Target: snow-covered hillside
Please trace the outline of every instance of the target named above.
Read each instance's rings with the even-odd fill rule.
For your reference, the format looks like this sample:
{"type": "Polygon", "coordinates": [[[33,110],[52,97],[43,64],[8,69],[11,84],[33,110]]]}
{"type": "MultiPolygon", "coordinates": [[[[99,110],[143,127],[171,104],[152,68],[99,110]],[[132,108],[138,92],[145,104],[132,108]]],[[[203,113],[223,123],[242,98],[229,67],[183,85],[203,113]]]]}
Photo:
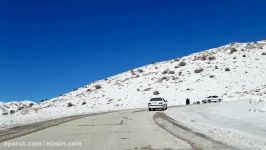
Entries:
{"type": "Polygon", "coordinates": [[[163,97],[168,100],[168,105],[180,105],[185,103],[185,99],[189,98],[193,101],[200,101],[205,97],[211,95],[217,95],[223,97],[224,100],[230,100],[239,99],[239,97],[263,97],[266,93],[266,41],[258,41],[260,42],[242,43],[232,43],[224,46],[193,54],[184,57],[162,62],[152,64],[131,70],[127,72],[102,80],[86,85],[71,92],[55,98],[46,101],[27,109],[22,110],[17,112],[12,115],[0,115],[0,125],[4,128],[14,125],[22,124],[66,116],[78,114],[116,110],[136,108],[146,108],[148,100],[152,97],[163,97]]]}
{"type": "Polygon", "coordinates": [[[19,102],[15,101],[11,101],[13,102],[8,102],[6,103],[0,102],[0,115],[11,115],[17,112],[18,111],[25,109],[31,108],[32,106],[36,104],[35,102],[27,101],[21,101],[19,102]]]}

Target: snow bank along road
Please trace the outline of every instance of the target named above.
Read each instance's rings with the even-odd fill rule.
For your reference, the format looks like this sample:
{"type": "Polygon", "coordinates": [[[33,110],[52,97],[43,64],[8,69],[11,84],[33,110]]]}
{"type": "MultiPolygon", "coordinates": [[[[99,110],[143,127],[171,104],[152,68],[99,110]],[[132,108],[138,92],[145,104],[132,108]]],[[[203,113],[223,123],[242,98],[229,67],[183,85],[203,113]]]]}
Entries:
{"type": "Polygon", "coordinates": [[[29,150],[41,149],[50,150],[56,149],[97,150],[115,150],[146,149],[158,149],[162,150],[167,149],[192,149],[189,143],[183,140],[177,138],[158,126],[154,122],[153,117],[156,112],[149,112],[146,110],[128,110],[118,112],[103,114],[77,119],[72,121],[60,124],[29,134],[6,141],[2,141],[0,145],[1,150],[10,149],[29,150]]]}
{"type": "Polygon", "coordinates": [[[265,102],[258,100],[244,99],[242,100],[237,100],[228,102],[216,103],[212,104],[194,105],[187,107],[183,107],[171,109],[165,112],[166,115],[162,114],[160,115],[168,121],[168,123],[162,123],[168,131],[176,135],[193,143],[198,147],[202,147],[204,149],[216,149],[222,147],[226,147],[230,149],[236,149],[235,146],[239,149],[258,150],[266,150],[266,119],[265,102]],[[225,143],[227,144],[221,144],[221,142],[225,143]],[[203,139],[206,142],[202,142],[203,139]]]}

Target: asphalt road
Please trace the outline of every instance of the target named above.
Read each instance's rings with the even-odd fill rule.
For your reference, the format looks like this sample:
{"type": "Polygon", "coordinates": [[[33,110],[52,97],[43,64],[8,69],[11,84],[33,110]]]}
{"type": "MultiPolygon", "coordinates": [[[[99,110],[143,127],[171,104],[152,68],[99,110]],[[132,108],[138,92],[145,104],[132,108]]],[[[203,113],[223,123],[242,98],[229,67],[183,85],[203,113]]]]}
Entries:
{"type": "Polygon", "coordinates": [[[33,126],[27,126],[21,129],[19,127],[15,130],[4,133],[0,133],[2,140],[0,147],[1,150],[34,150],[38,149],[49,150],[61,150],[59,149],[76,150],[136,150],[140,149],[157,150],[183,150],[192,149],[190,143],[180,139],[161,128],[154,122],[153,117],[156,112],[152,112],[140,110],[127,110],[129,111],[124,111],[88,116],[77,116],[77,118],[68,118],[69,120],[60,121],[56,120],[53,121],[40,123],[33,126]],[[23,134],[18,134],[22,131],[23,134]],[[26,132],[31,130],[31,132],[26,132]]]}

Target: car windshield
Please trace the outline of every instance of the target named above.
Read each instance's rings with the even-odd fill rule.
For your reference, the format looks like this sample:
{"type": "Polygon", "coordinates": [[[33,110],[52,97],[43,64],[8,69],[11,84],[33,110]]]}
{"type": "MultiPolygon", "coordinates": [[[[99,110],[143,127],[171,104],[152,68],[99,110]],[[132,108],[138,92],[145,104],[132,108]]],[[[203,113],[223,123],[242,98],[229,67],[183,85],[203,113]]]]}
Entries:
{"type": "Polygon", "coordinates": [[[149,101],[162,101],[162,98],[153,98],[149,101]]]}

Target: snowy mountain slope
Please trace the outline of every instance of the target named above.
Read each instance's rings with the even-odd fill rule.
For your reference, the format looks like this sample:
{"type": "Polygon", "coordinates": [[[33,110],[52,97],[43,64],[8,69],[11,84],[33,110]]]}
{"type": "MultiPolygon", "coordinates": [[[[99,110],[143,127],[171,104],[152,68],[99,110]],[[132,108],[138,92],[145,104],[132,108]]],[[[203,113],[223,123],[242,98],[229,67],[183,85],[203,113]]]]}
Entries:
{"type": "Polygon", "coordinates": [[[217,95],[222,97],[226,100],[237,99],[240,97],[260,97],[266,94],[266,41],[258,41],[260,42],[242,43],[232,43],[224,46],[193,54],[184,57],[162,62],[152,64],[125,72],[115,76],[89,84],[76,90],[58,97],[49,100],[36,105],[29,109],[17,112],[10,116],[4,116],[0,117],[1,121],[3,127],[48,119],[77,114],[97,112],[136,108],[146,108],[148,100],[152,97],[163,97],[168,100],[168,105],[179,105],[184,104],[186,98],[190,98],[193,101],[199,101],[209,95],[217,95]]]}
{"type": "Polygon", "coordinates": [[[112,77],[108,79],[96,82],[64,95],[53,99],[41,105],[44,105],[53,101],[53,105],[66,106],[67,102],[71,102],[75,105],[79,105],[84,101],[93,108],[104,109],[102,106],[117,107],[145,107],[149,99],[154,96],[154,91],[159,91],[159,95],[168,99],[170,105],[180,104],[184,104],[184,98],[190,98],[193,100],[200,100],[206,96],[211,95],[217,95],[222,96],[240,94],[262,94],[261,89],[265,89],[266,85],[266,79],[265,74],[266,70],[265,55],[261,54],[266,51],[266,41],[261,42],[244,44],[237,43],[235,44],[230,44],[216,49],[212,49],[204,52],[198,53],[179,59],[167,61],[146,66],[112,77]],[[203,71],[199,73],[195,73],[194,70],[203,68],[203,71]],[[179,66],[180,62],[185,62],[186,66],[179,66]],[[95,89],[95,85],[101,85],[100,89],[95,89]],[[226,71],[227,66],[231,71],[226,71]],[[237,51],[232,53],[236,49],[237,51]]]}

